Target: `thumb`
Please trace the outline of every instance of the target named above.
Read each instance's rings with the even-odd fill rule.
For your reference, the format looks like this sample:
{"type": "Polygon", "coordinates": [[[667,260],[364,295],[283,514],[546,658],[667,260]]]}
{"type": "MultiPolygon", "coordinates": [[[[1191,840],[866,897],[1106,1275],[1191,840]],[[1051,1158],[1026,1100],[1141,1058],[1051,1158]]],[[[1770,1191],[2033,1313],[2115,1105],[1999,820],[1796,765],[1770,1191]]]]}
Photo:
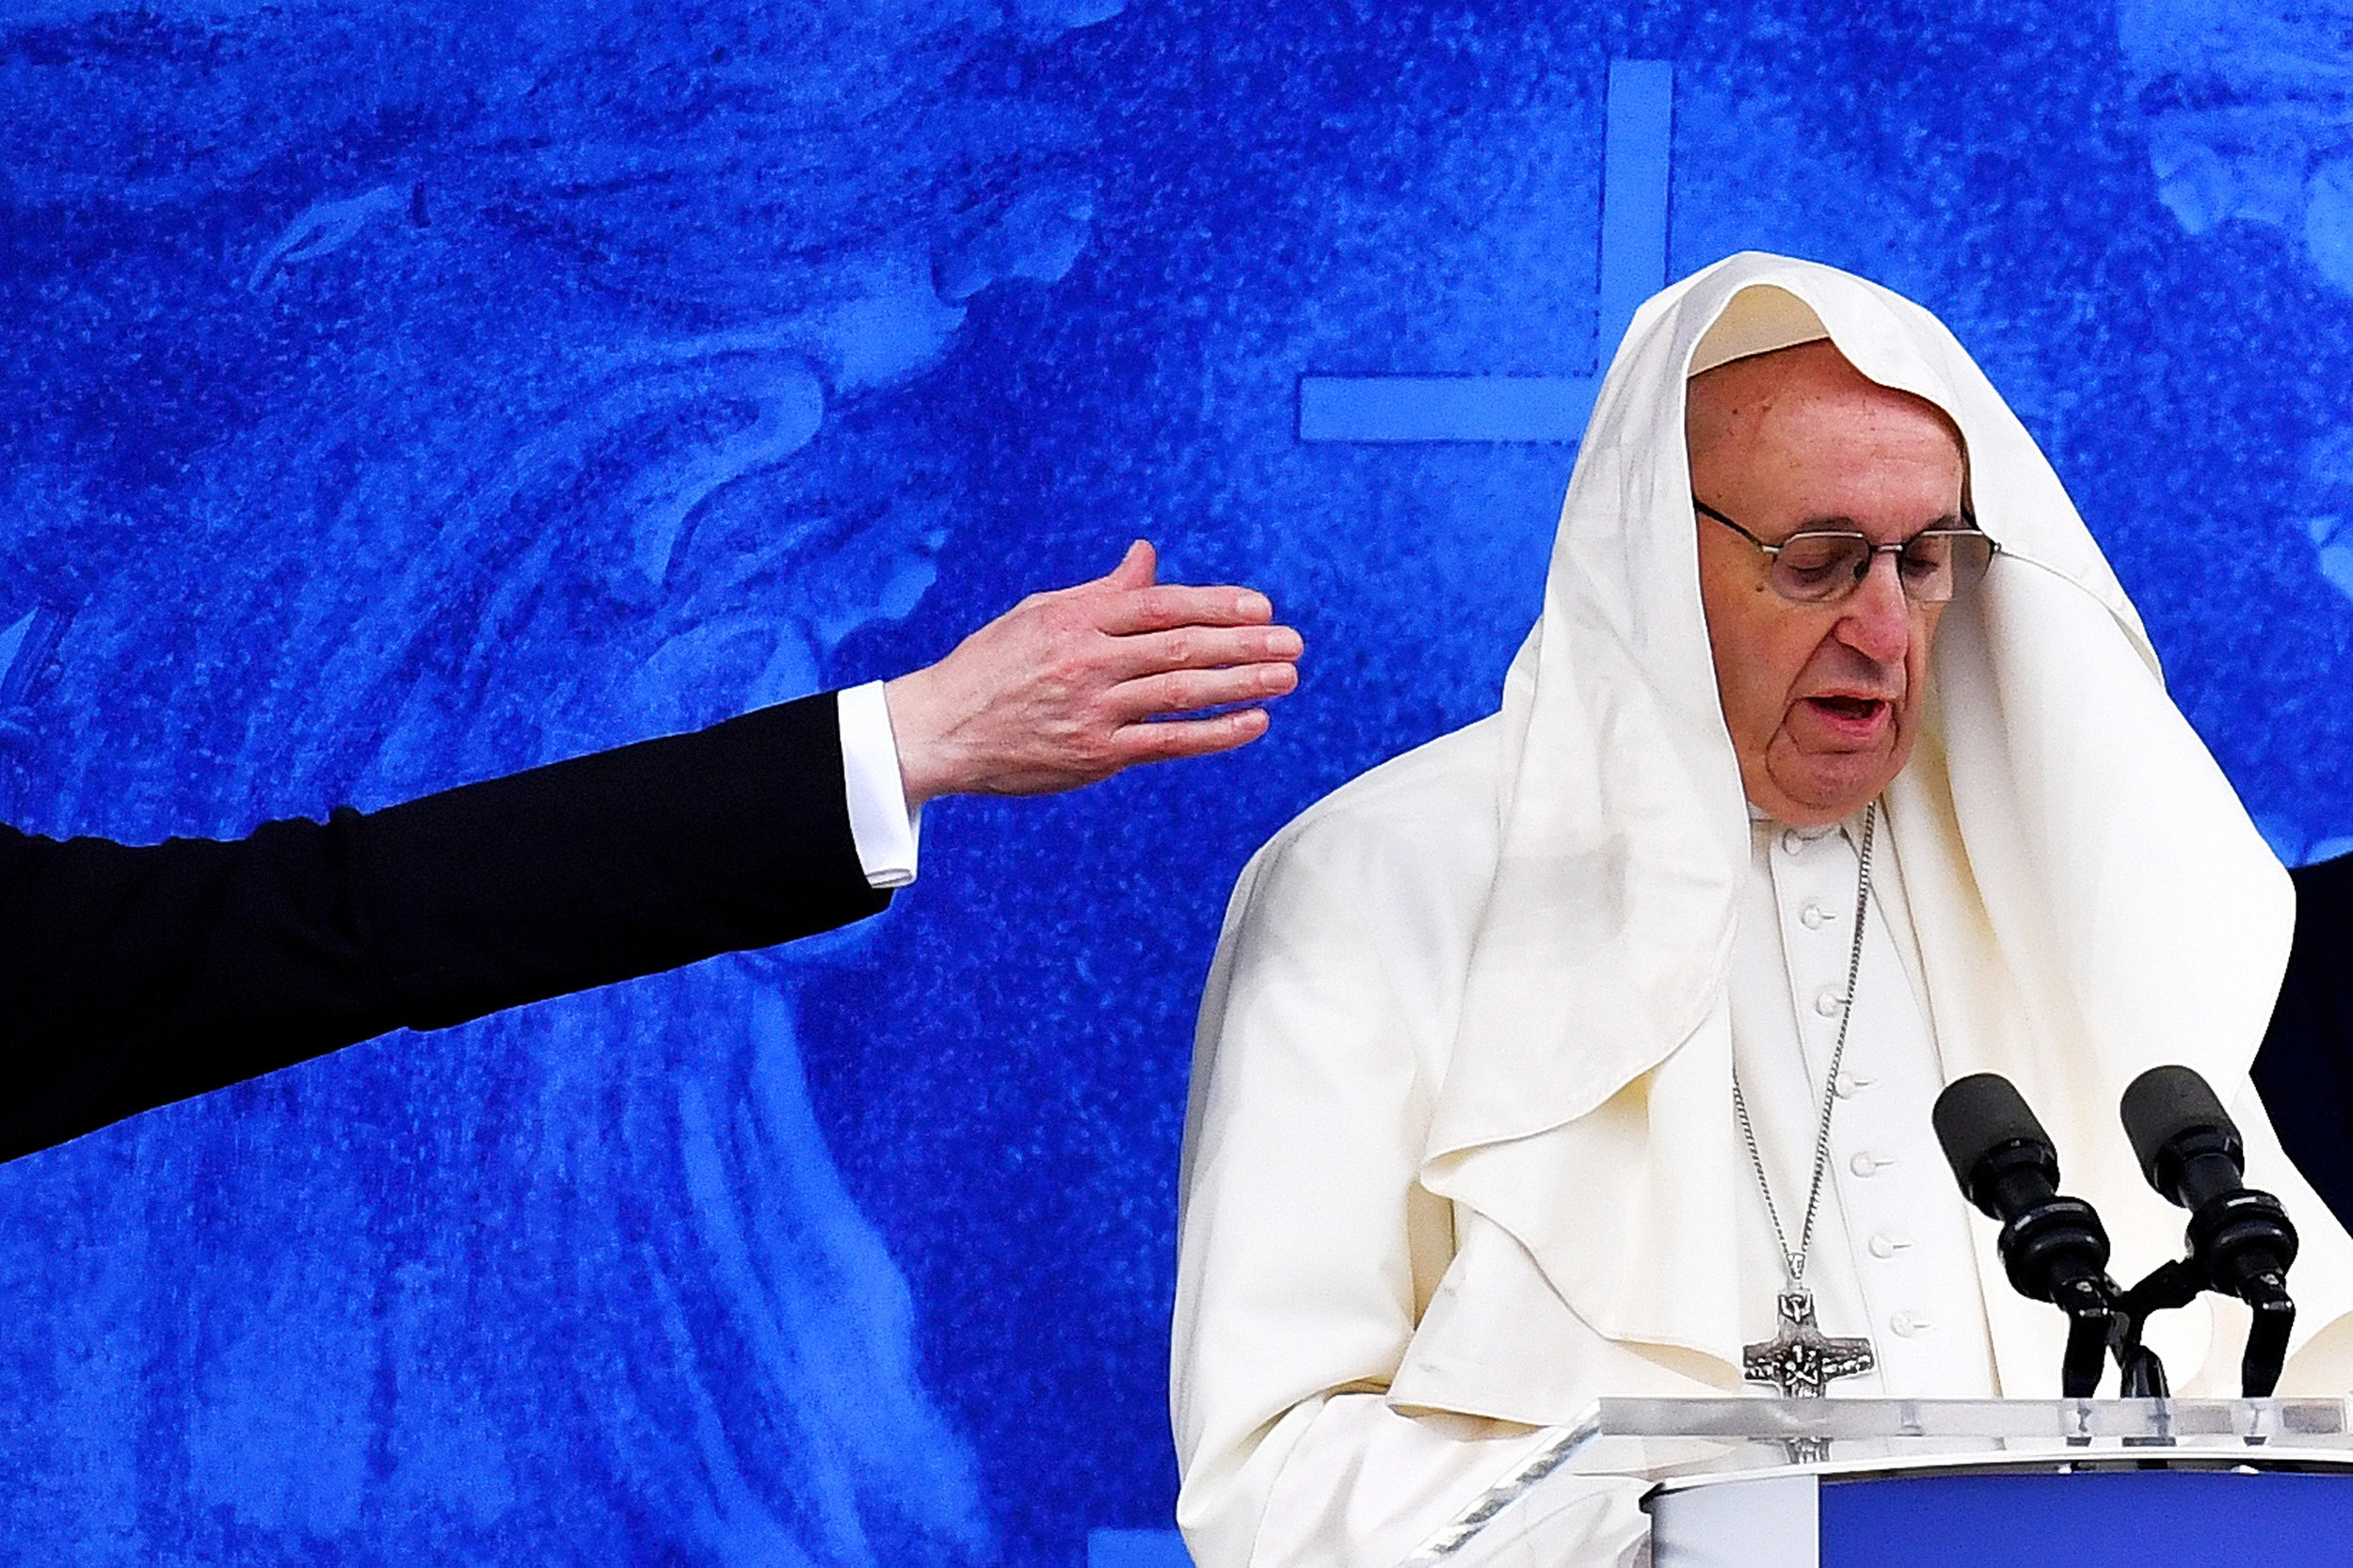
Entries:
{"type": "Polygon", "coordinates": [[[1139,538],[1133,542],[1119,564],[1105,580],[1116,588],[1127,589],[1148,587],[1154,584],[1157,568],[1157,556],[1152,543],[1139,538]]]}

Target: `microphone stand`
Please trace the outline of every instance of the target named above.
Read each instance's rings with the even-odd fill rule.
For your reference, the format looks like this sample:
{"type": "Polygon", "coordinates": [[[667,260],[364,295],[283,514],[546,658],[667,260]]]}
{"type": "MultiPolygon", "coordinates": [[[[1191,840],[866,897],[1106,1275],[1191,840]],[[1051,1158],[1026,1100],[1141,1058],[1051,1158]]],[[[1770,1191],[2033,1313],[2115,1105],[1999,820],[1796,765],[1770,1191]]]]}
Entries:
{"type": "Polygon", "coordinates": [[[2165,1398],[2169,1396],[2169,1384],[2160,1357],[2141,1340],[2146,1320],[2154,1311],[2186,1305],[2202,1288],[2185,1261],[2167,1263],[2129,1290],[2121,1290],[2105,1273],[2072,1280],[2056,1294],[2055,1302],[2069,1318],[2069,1331],[2062,1364],[2062,1398],[2093,1399],[2105,1361],[2112,1355],[2120,1371],[2120,1398],[2165,1398]]]}
{"type": "Polygon", "coordinates": [[[2123,1320],[2116,1307],[2114,1284],[2104,1277],[2077,1279],[2061,1288],[2055,1302],[2069,1318],[2069,1330],[2062,1364],[2062,1397],[2069,1399],[2093,1399],[2106,1352],[2117,1343],[2123,1320]]]}
{"type": "Polygon", "coordinates": [[[2295,1305],[2286,1292],[2281,1274],[2268,1271],[2246,1282],[2244,1298],[2254,1313],[2242,1360],[2242,1393],[2247,1398],[2267,1397],[2275,1390],[2281,1372],[2296,1315],[2295,1305]]]}
{"type": "Polygon", "coordinates": [[[2110,1345],[2120,1372],[2120,1398],[2169,1398],[2169,1384],[2161,1358],[2141,1341],[2146,1320],[2156,1311],[2188,1306],[2205,1287],[2186,1260],[2176,1259],[2161,1266],[2115,1300],[2110,1345]]]}
{"type": "MultiPolygon", "coordinates": [[[[2170,1397],[2169,1382],[2160,1356],[2142,1340],[2146,1322],[2157,1311],[2185,1307],[2211,1287],[2193,1256],[2166,1262],[2127,1290],[2120,1290],[2107,1279],[2077,1281],[2057,1303],[2071,1319],[2062,1371],[2063,1398],[2092,1398],[2105,1355],[2112,1355],[2121,1375],[2120,1398],[2164,1399],[2170,1397]]],[[[2277,1388],[2297,1311],[2278,1272],[2265,1272],[2249,1281],[2245,1297],[2253,1315],[2241,1367],[2242,1398],[2266,1398],[2277,1388]]]]}

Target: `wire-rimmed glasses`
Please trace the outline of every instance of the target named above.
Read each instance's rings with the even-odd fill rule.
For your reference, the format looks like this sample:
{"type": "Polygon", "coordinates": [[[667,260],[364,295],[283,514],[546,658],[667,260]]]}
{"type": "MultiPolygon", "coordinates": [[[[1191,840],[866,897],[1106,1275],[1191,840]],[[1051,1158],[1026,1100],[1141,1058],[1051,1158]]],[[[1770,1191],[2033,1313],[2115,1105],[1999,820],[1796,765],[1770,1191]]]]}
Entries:
{"type": "Polygon", "coordinates": [[[1944,603],[1965,595],[1981,582],[2000,547],[1963,513],[1965,526],[1927,528],[1902,541],[1880,544],[1854,530],[1802,530],[1777,543],[1768,543],[1720,511],[1694,498],[1697,512],[1725,526],[1765,552],[1769,561],[1769,582],[1783,600],[1801,604],[1833,604],[1849,596],[1865,580],[1878,554],[1896,555],[1897,578],[1908,600],[1918,604],[1944,603]]]}

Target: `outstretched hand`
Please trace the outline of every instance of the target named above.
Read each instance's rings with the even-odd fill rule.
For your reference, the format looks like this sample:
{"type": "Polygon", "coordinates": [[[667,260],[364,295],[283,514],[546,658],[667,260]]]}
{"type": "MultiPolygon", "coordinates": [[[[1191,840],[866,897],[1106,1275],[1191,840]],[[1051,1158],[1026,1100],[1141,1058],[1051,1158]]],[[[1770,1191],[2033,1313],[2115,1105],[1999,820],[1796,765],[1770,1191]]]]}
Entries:
{"type": "Polygon", "coordinates": [[[1270,719],[1261,706],[1200,718],[1160,719],[1158,715],[1272,698],[1293,690],[1303,639],[1290,628],[1272,624],[1273,607],[1263,593],[1237,586],[1157,585],[1154,547],[1139,539],[1108,577],[1031,597],[968,636],[942,661],[888,682],[885,691],[909,807],[949,792],[1027,794],[1059,792],[1099,780],[1136,763],[1210,754],[1241,745],[1265,732],[1270,719]]]}

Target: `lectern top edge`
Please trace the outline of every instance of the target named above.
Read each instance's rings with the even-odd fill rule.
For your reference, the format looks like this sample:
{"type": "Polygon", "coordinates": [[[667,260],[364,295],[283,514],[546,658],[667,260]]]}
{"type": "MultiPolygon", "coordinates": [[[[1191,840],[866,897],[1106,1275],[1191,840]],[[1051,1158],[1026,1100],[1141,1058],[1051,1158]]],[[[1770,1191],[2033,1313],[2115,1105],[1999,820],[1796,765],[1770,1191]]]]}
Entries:
{"type": "Polygon", "coordinates": [[[1618,1476],[1655,1482],[1734,1472],[1803,1471],[1844,1474],[1930,1467],[1969,1468],[2064,1467],[2120,1462],[2281,1468],[2353,1463],[2353,1405],[2340,1399],[2190,1400],[2050,1400],[1763,1399],[1735,1398],[1689,1400],[1603,1399],[1553,1433],[1401,1564],[1401,1568],[1452,1568],[1481,1560],[1481,1539],[1499,1524],[1508,1534],[1518,1516],[1539,1512],[1545,1488],[1558,1477],[1618,1476]]]}

